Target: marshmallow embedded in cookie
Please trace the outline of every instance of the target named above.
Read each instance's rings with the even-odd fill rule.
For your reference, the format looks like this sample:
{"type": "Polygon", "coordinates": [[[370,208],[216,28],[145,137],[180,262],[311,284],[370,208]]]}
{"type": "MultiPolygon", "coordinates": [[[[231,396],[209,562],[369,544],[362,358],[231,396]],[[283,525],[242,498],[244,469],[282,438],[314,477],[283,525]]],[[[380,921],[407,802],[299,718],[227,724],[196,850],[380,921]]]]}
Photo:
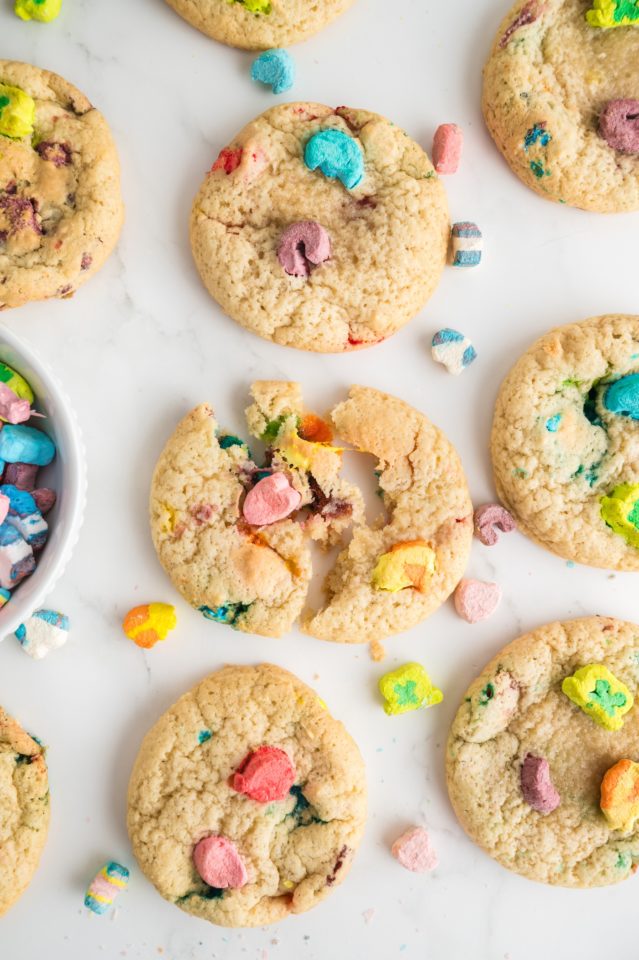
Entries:
{"type": "Polygon", "coordinates": [[[445,191],[425,152],[391,121],[368,111],[310,103],[292,103],[274,107],[248,124],[218,156],[197,195],[192,208],[190,232],[193,255],[204,284],[223,310],[246,329],[274,342],[310,351],[343,352],[374,345],[392,335],[418,313],[435,289],[445,265],[450,229],[445,191]]]}

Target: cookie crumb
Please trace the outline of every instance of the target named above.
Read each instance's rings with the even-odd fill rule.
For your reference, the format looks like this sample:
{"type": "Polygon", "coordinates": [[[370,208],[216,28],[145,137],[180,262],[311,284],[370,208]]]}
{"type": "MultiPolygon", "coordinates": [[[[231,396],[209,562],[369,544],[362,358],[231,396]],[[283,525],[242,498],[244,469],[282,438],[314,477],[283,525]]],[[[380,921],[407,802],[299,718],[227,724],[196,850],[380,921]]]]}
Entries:
{"type": "Polygon", "coordinates": [[[369,646],[370,655],[373,662],[382,663],[386,656],[386,652],[385,648],[381,642],[377,640],[372,640],[369,646]]]}

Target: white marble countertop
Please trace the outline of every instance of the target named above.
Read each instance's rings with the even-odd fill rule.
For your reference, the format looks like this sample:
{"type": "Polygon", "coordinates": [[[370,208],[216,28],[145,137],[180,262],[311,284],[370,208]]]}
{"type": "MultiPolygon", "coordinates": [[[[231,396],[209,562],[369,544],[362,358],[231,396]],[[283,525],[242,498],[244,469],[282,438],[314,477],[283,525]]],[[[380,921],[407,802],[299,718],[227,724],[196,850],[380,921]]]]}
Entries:
{"type": "Polygon", "coordinates": [[[200,285],[188,248],[187,223],[191,200],[206,169],[236,131],[275,100],[249,81],[250,55],[219,46],[183,23],[161,0],[65,0],[63,16],[49,26],[19,22],[6,0],[0,2],[0,57],[28,60],[66,75],[107,115],[120,149],[127,220],[119,247],[103,271],[70,301],[36,304],[2,316],[2,321],[37,345],[66,384],[83,425],[89,460],[89,503],[81,541],[52,601],[72,618],[72,638],[63,650],[36,664],[10,638],[0,646],[0,701],[48,744],[53,818],[43,862],[27,894],[0,922],[0,954],[4,960],[135,958],[171,960],[324,960],[357,956],[385,960],[396,955],[437,960],[535,960],[546,953],[592,960],[604,949],[614,955],[633,944],[638,879],[608,890],[580,892],[546,888],[509,874],[468,841],[449,807],[443,776],[443,749],[450,722],[466,686],[491,655],[518,633],[552,619],[599,612],[639,620],[632,577],[569,566],[515,534],[490,551],[475,542],[469,573],[501,582],[506,599],[491,621],[472,627],[459,620],[449,603],[425,624],[388,642],[384,667],[372,663],[366,647],[344,648],[297,635],[278,641],[246,636],[207,622],[179,599],[159,567],[149,540],[146,501],[153,463],[177,419],[194,403],[210,399],[227,428],[241,431],[248,384],[255,378],[286,377],[302,380],[309,405],[325,410],[354,382],[394,392],[428,414],[459,447],[477,504],[493,496],[487,446],[493,403],[500,380],[521,351],[547,327],[604,312],[638,312],[635,251],[639,215],[598,217],[548,203],[531,194],[510,174],[485,131],[479,109],[481,64],[509,1],[361,0],[333,26],[293,51],[299,67],[294,97],[366,107],[387,115],[429,149],[435,126],[448,120],[462,124],[467,138],[462,172],[446,180],[453,219],[475,219],[486,236],[485,264],[478,271],[448,271],[424,313],[391,340],[367,351],[345,356],[307,355],[258,340],[222,315],[200,285]],[[270,929],[230,932],[189,917],[163,901],[134,866],[125,828],[125,787],[141,737],[157,716],[196,680],[223,662],[266,660],[287,666],[313,685],[354,735],[365,755],[370,789],[370,815],[366,837],[347,882],[315,911],[270,929]],[[374,688],[381,672],[409,659],[420,659],[446,694],[437,709],[396,718],[385,717],[374,688]],[[147,655],[124,637],[118,624],[128,607],[158,598],[177,603],[180,627],[168,642],[147,655]],[[86,883],[107,857],[134,867],[130,888],[110,918],[95,918],[81,907],[86,883]],[[389,844],[412,823],[427,824],[440,857],[440,867],[424,878],[404,872],[390,857],[389,844]],[[473,337],[480,359],[458,380],[432,363],[427,345],[435,329],[450,324],[473,337]]]}

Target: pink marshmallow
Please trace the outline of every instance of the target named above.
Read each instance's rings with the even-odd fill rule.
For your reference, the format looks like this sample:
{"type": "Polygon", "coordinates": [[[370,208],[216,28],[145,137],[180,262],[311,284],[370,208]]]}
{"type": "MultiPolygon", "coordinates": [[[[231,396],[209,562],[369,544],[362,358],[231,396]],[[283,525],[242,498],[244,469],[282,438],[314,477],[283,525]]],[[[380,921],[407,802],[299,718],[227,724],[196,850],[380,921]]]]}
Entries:
{"type": "Polygon", "coordinates": [[[549,765],[547,760],[528,753],[525,758],[521,768],[521,787],[524,800],[536,811],[545,815],[555,810],[561,803],[560,795],[552,783],[549,765]]]}
{"type": "Polygon", "coordinates": [[[54,490],[47,488],[39,488],[32,491],[32,495],[36,503],[36,505],[41,514],[45,514],[52,509],[56,502],[57,496],[54,490]]]}
{"type": "Polygon", "coordinates": [[[0,381],[0,416],[6,421],[13,424],[23,423],[29,419],[31,415],[31,409],[30,402],[25,399],[20,399],[17,394],[4,383],[0,381]]]}
{"type": "Polygon", "coordinates": [[[193,859],[196,869],[201,877],[209,886],[219,889],[236,889],[245,885],[248,880],[247,870],[235,844],[227,838],[222,836],[209,836],[199,841],[193,852],[193,859]]]}
{"type": "Polygon", "coordinates": [[[278,472],[260,480],[248,493],[243,504],[243,515],[247,522],[254,526],[266,526],[288,517],[299,505],[301,501],[301,495],[290,484],[284,473],[278,472]]]}
{"type": "Polygon", "coordinates": [[[453,174],[457,172],[460,163],[463,145],[463,130],[455,124],[443,124],[437,128],[433,142],[433,165],[438,174],[453,174]]]}
{"type": "Polygon", "coordinates": [[[322,225],[315,221],[301,221],[292,224],[284,231],[280,239],[277,254],[278,260],[286,273],[293,276],[308,276],[312,267],[330,259],[332,250],[330,236],[322,225]]]}
{"type": "Polygon", "coordinates": [[[499,540],[497,530],[506,533],[516,530],[516,522],[510,513],[499,504],[489,503],[478,508],[474,515],[474,524],[475,534],[484,545],[494,546],[499,540]]]}
{"type": "Polygon", "coordinates": [[[295,769],[287,753],[276,747],[264,745],[246,757],[233,777],[233,788],[262,804],[286,799],[295,781],[296,775],[295,769]]]}
{"type": "Polygon", "coordinates": [[[629,99],[617,99],[607,103],[600,117],[599,126],[600,134],[613,149],[625,154],[635,155],[639,153],[639,100],[629,99]]]}
{"type": "Polygon", "coordinates": [[[5,494],[0,494],[0,524],[4,523],[9,511],[10,504],[10,500],[5,494]]]}
{"type": "Polygon", "coordinates": [[[485,620],[493,614],[499,605],[502,595],[502,591],[498,584],[470,579],[463,579],[455,590],[454,601],[456,610],[460,617],[472,624],[485,620]]]}
{"type": "Polygon", "coordinates": [[[32,492],[35,486],[37,473],[39,468],[37,464],[33,464],[18,462],[15,463],[7,463],[3,477],[3,483],[15,485],[18,489],[32,492]]]}
{"type": "Polygon", "coordinates": [[[415,827],[407,831],[394,842],[391,850],[392,854],[402,866],[413,872],[424,873],[434,869],[438,864],[438,856],[432,847],[428,832],[423,827],[415,827]]]}

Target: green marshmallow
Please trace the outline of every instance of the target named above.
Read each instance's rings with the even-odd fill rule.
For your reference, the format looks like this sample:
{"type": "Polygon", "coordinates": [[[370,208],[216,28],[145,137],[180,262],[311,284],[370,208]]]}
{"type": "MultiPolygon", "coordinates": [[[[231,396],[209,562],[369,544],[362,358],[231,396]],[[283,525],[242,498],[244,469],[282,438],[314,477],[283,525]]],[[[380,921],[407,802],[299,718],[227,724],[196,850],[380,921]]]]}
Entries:
{"type": "Polygon", "coordinates": [[[227,2],[241,2],[249,12],[257,14],[265,14],[267,15],[271,13],[271,5],[270,0],[227,0],[227,2]]]}
{"type": "Polygon", "coordinates": [[[62,0],[15,0],[14,13],[24,21],[35,20],[46,23],[53,21],[60,13],[62,4],[62,0]]]}
{"type": "Polygon", "coordinates": [[[13,139],[21,139],[32,135],[35,118],[35,101],[21,89],[0,83],[0,135],[13,139]]]}
{"type": "Polygon", "coordinates": [[[639,484],[624,484],[615,488],[611,495],[601,498],[601,515],[606,524],[617,534],[623,537],[630,546],[639,549],[639,484]]]}

